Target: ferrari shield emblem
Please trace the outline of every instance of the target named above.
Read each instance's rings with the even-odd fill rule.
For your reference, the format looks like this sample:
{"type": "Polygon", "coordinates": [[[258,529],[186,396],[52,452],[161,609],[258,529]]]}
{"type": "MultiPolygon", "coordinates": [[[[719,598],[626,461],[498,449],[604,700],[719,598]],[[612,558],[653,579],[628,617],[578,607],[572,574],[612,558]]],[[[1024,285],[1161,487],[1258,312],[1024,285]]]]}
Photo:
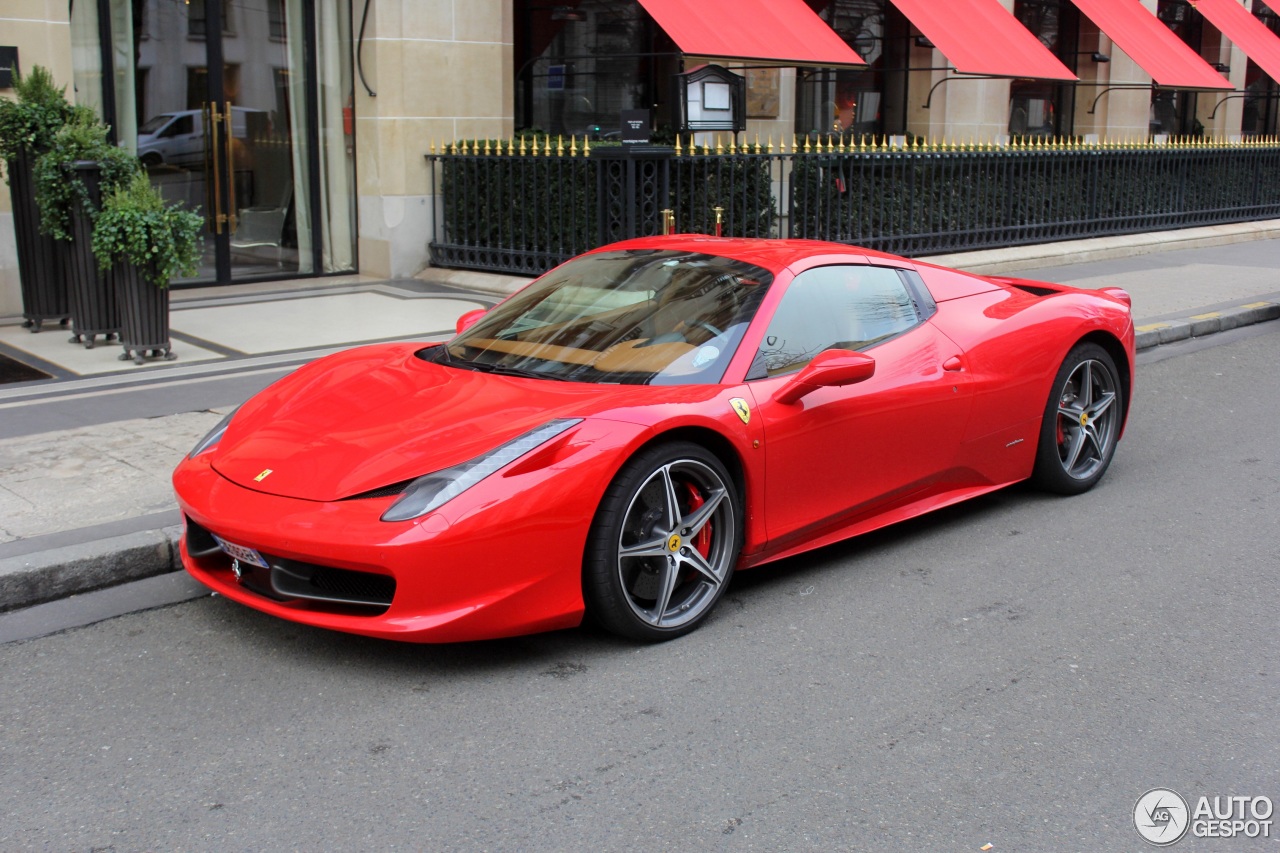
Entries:
{"type": "Polygon", "coordinates": [[[748,424],[750,419],[751,413],[749,405],[745,399],[738,397],[729,399],[730,404],[744,424],[748,424]]]}
{"type": "Polygon", "coordinates": [[[255,477],[255,482],[261,482],[273,473],[273,469],[268,469],[263,470],[260,474],[255,477]]]}

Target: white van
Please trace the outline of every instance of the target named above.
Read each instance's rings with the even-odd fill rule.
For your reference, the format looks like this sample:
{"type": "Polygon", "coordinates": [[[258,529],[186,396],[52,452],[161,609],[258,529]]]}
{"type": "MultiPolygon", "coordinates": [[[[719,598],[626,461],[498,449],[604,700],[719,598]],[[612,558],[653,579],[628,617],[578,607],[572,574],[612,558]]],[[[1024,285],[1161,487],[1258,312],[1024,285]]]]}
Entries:
{"type": "MultiPolygon", "coordinates": [[[[205,143],[202,110],[187,110],[156,114],[138,129],[137,144],[137,155],[145,167],[165,164],[188,167],[194,167],[203,165],[205,143]]],[[[264,111],[232,106],[232,126],[234,138],[245,139],[248,135],[249,113],[265,115],[264,111]]]]}

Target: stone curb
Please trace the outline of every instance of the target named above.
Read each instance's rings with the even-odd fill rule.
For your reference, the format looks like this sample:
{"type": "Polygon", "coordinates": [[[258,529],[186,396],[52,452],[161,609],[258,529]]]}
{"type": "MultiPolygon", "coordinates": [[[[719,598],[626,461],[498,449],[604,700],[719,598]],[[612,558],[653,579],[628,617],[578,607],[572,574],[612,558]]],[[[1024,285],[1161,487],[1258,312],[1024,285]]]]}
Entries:
{"type": "Polygon", "coordinates": [[[0,612],[27,607],[76,594],[164,573],[180,568],[178,545],[181,527],[171,527],[161,530],[144,531],[0,560],[0,612]]]}
{"type": "Polygon", "coordinates": [[[1194,315],[1187,318],[1150,323],[1138,326],[1135,331],[1135,346],[1138,352],[1158,346],[1187,340],[1273,320],[1280,319],[1280,303],[1266,302],[1256,302],[1225,310],[1194,315]]]}

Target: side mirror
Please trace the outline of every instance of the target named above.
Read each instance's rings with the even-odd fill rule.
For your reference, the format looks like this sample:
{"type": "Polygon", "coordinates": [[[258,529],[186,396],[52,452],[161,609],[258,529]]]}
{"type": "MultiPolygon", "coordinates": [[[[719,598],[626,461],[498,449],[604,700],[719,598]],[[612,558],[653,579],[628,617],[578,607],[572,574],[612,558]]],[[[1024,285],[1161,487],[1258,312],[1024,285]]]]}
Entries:
{"type": "Polygon", "coordinates": [[[460,334],[470,327],[482,317],[488,310],[480,307],[464,313],[457,319],[455,329],[456,333],[460,334]]]}
{"type": "Polygon", "coordinates": [[[865,354],[843,349],[831,349],[820,353],[785,385],[775,399],[782,404],[793,404],[812,392],[824,387],[844,386],[864,381],[872,377],[875,371],[875,359],[865,354]]]}

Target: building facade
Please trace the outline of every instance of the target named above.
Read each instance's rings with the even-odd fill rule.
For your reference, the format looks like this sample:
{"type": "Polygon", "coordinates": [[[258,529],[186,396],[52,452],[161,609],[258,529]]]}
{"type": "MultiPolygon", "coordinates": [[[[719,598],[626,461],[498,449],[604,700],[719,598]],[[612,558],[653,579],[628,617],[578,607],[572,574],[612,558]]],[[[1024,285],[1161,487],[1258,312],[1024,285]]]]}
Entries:
{"type": "MultiPolygon", "coordinates": [[[[829,136],[999,142],[1014,137],[1148,140],[1174,135],[1225,138],[1277,134],[1280,23],[1264,0],[820,0],[755,0],[763,10],[818,21],[848,57],[843,63],[823,64],[830,55],[773,55],[771,33],[750,33],[751,15],[729,0],[691,4],[660,0],[268,0],[261,4],[213,0],[0,0],[1,43],[17,48],[18,67],[47,66],[76,102],[92,106],[111,126],[118,143],[136,152],[165,196],[199,208],[207,220],[204,262],[191,283],[226,283],[358,272],[381,277],[412,276],[430,263],[427,247],[435,207],[425,153],[445,143],[466,139],[506,139],[527,130],[605,140],[619,136],[621,110],[647,110],[655,142],[670,140],[680,121],[675,76],[712,62],[744,78],[743,142],[829,136]],[[1248,54],[1223,30],[1251,39],[1231,13],[1242,12],[1274,42],[1252,41],[1248,54]],[[716,53],[700,53],[702,40],[737,33],[716,53]]],[[[8,194],[0,198],[0,317],[21,314],[8,194]]]]}

